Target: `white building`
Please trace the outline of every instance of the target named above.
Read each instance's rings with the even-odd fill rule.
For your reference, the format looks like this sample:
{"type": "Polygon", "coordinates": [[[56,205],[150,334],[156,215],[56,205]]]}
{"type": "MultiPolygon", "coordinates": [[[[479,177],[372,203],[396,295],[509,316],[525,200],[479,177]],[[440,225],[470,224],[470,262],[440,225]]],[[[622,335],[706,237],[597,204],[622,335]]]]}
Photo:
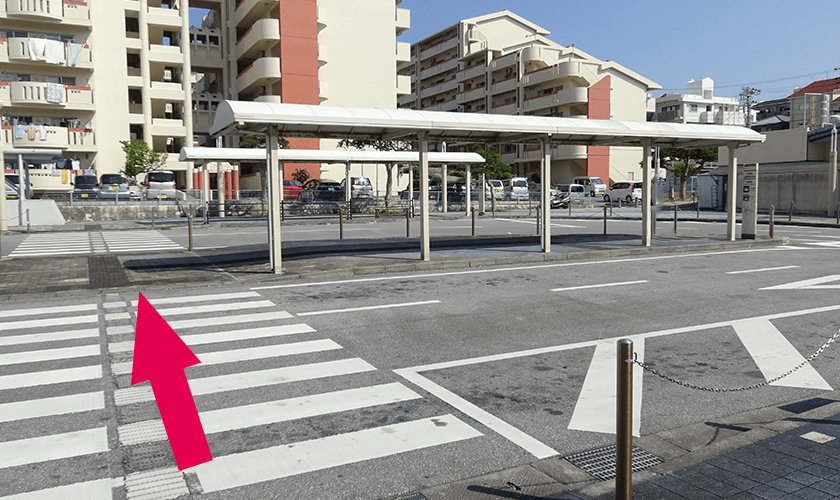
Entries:
{"type": "Polygon", "coordinates": [[[714,81],[707,77],[700,80],[690,80],[687,84],[687,90],[685,94],[667,93],[656,99],[656,121],[663,122],[686,123],[697,123],[744,126],[745,120],[738,100],[734,98],[714,96],[714,81]]]}
{"type": "MultiPolygon", "coordinates": [[[[509,11],[505,10],[487,15],[463,20],[412,45],[410,62],[400,64],[399,75],[411,79],[411,94],[398,98],[398,106],[410,109],[482,113],[514,114],[645,121],[648,112],[654,112],[653,101],[647,93],[662,87],[616,62],[600,60],[573,46],[566,47],[549,40],[547,30],[509,11]]],[[[562,146],[552,149],[552,179],[558,182],[568,181],[576,175],[594,175],[617,181],[640,178],[641,153],[637,148],[562,146]]],[[[539,151],[516,145],[505,145],[501,147],[502,160],[515,166],[515,172],[522,174],[539,169],[539,151]]]]}
{"type": "MultiPolygon", "coordinates": [[[[166,168],[176,171],[178,187],[187,188],[199,181],[190,164],[176,161],[182,145],[215,144],[207,135],[216,104],[223,99],[395,108],[399,81],[395,73],[398,61],[408,61],[408,45],[396,43],[396,35],[409,28],[409,11],[394,7],[402,0],[77,0],[0,1],[0,98],[3,102],[3,144],[7,145],[63,149],[65,158],[79,159],[79,168],[94,169],[97,175],[121,170],[126,160],[120,142],[134,138],[144,140],[156,151],[170,153],[166,168]],[[190,26],[190,8],[209,12],[201,26],[190,26]]],[[[293,148],[318,148],[319,140],[291,140],[293,148]]],[[[320,165],[308,166],[313,177],[320,177],[320,165]]],[[[226,145],[235,145],[236,138],[226,138],[226,145]]],[[[403,91],[408,93],[408,81],[402,80],[403,91]]]]}

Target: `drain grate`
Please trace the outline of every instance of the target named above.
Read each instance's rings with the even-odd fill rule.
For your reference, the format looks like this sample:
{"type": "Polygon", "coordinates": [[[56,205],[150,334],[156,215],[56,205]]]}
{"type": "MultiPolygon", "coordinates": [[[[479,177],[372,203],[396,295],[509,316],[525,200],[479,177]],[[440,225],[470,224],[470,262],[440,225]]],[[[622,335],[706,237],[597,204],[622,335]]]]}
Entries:
{"type": "MultiPolygon", "coordinates": [[[[608,447],[581,453],[565,457],[566,460],[599,480],[606,481],[615,478],[616,458],[616,446],[608,447]]],[[[633,446],[632,451],[632,471],[637,472],[651,467],[664,462],[662,459],[637,446],[633,446]]]]}

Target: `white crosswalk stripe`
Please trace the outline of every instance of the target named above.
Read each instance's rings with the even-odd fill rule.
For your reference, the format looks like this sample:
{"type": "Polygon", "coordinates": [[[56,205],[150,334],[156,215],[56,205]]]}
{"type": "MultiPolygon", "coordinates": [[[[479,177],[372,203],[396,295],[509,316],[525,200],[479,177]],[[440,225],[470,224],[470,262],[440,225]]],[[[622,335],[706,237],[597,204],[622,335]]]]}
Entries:
{"type": "MultiPolygon", "coordinates": [[[[10,476],[21,475],[21,467],[26,467],[25,475],[37,474],[40,479],[33,478],[30,486],[41,489],[12,494],[0,490],[0,500],[60,500],[72,498],[100,500],[112,499],[112,479],[107,477],[109,444],[107,428],[103,426],[106,395],[95,382],[102,377],[102,367],[98,305],[88,304],[19,308],[0,311],[0,432],[0,485],[10,476]],[[64,482],[77,476],[72,471],[80,457],[88,457],[85,464],[97,463],[103,477],[73,484],[55,484],[56,480],[64,482]],[[31,429],[29,424],[47,418],[51,425],[44,426],[45,419],[31,429]],[[33,395],[39,395],[42,390],[49,390],[51,394],[29,399],[33,395]]],[[[78,473],[90,477],[90,471],[79,469],[78,473]]]]}
{"type": "Polygon", "coordinates": [[[167,250],[182,250],[184,248],[156,230],[133,230],[129,231],[76,232],[57,234],[51,233],[30,235],[10,253],[9,257],[36,257],[75,254],[96,254],[126,252],[149,252],[167,250]]]}
{"type": "MultiPolygon", "coordinates": [[[[330,339],[311,338],[317,331],[258,294],[237,292],[231,294],[157,298],[147,297],[190,348],[208,346],[196,353],[202,364],[185,369],[214,458],[212,462],[195,468],[204,491],[218,491],[314,471],[475,438],[483,434],[455,417],[444,414],[385,426],[370,417],[360,419],[353,430],[321,439],[277,444],[277,440],[250,440],[233,453],[228,448],[214,449],[214,436],[220,436],[218,443],[228,443],[226,433],[249,432],[252,437],[270,425],[306,425],[307,419],[327,418],[334,414],[392,412],[388,405],[422,401],[423,397],[403,384],[389,380],[359,384],[363,380],[375,380],[382,373],[367,361],[344,353],[341,345],[330,339]],[[310,385],[333,386],[336,390],[306,390],[310,385]],[[213,401],[213,409],[201,410],[203,401],[213,401]],[[239,327],[260,321],[271,324],[247,328],[239,327]]],[[[119,441],[124,446],[136,446],[168,440],[161,419],[118,422],[119,441]]],[[[113,393],[117,407],[153,403],[155,397],[149,382],[128,387],[124,384],[113,393]]],[[[130,361],[112,362],[111,369],[115,375],[129,375],[133,366],[130,361]]],[[[134,347],[122,338],[115,338],[108,350],[128,353],[134,347]]]]}

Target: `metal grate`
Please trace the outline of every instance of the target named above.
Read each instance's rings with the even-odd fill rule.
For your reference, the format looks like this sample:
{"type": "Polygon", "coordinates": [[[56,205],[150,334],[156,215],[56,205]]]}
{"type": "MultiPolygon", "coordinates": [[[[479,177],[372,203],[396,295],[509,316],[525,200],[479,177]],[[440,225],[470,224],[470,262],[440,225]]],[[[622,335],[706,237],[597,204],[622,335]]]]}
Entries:
{"type": "MultiPolygon", "coordinates": [[[[566,460],[589,474],[602,481],[606,481],[615,478],[616,458],[616,445],[604,448],[585,452],[565,457],[566,460]]],[[[632,471],[637,472],[651,467],[664,462],[662,459],[634,445],[632,451],[632,471]]]]}

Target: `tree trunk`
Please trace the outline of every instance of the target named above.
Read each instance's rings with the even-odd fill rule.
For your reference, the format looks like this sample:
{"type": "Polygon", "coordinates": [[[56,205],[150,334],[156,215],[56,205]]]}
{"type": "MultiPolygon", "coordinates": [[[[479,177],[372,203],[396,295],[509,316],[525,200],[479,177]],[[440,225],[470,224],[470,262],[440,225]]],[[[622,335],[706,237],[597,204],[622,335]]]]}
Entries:
{"type": "Polygon", "coordinates": [[[386,210],[390,205],[391,194],[392,188],[393,172],[394,164],[386,164],[386,183],[385,204],[386,210]]]}
{"type": "Polygon", "coordinates": [[[681,188],[680,190],[681,196],[681,198],[684,202],[687,198],[686,195],[687,183],[688,177],[680,177],[680,184],[681,188]]]}

